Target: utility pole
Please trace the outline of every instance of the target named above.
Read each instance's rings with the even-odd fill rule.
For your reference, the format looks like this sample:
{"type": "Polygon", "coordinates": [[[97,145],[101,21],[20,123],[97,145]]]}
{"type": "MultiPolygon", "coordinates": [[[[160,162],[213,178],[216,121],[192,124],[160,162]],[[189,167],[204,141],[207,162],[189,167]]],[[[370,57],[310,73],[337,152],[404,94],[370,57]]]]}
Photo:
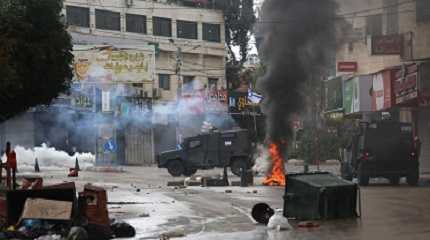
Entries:
{"type": "MultiPolygon", "coordinates": [[[[182,51],[181,47],[177,47],[176,56],[176,72],[178,84],[177,89],[177,104],[179,104],[180,99],[182,96],[182,78],[181,74],[182,62],[182,51]]],[[[176,113],[176,130],[177,140],[177,144],[180,144],[182,140],[182,137],[180,132],[179,113],[176,113]]]]}
{"type": "Polygon", "coordinates": [[[177,97],[177,101],[179,101],[179,99],[182,95],[182,78],[181,74],[182,62],[182,51],[181,47],[177,47],[176,56],[176,73],[178,82],[177,97]]]}

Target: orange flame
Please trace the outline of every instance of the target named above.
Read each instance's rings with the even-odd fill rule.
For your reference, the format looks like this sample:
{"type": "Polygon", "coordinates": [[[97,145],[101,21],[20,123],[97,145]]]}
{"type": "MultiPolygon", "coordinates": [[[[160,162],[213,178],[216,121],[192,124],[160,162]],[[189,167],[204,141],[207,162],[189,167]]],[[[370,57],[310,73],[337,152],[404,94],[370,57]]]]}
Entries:
{"type": "Polygon", "coordinates": [[[269,146],[269,151],[272,161],[272,169],[268,176],[267,175],[264,181],[263,180],[263,185],[270,186],[285,186],[286,182],[285,178],[284,159],[283,159],[279,145],[275,144],[276,143],[271,143],[269,146]]]}

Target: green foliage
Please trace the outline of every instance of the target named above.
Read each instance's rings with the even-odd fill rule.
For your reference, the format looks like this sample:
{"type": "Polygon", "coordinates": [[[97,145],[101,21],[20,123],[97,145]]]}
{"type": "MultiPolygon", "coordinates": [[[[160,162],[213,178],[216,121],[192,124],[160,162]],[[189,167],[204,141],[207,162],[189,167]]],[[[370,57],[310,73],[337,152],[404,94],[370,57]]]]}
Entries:
{"type": "Polygon", "coordinates": [[[346,146],[351,136],[351,132],[345,129],[341,128],[337,129],[331,128],[323,130],[318,130],[314,128],[309,128],[303,130],[301,138],[299,140],[298,148],[297,152],[298,158],[303,159],[308,163],[315,163],[316,160],[320,160],[323,161],[333,159],[339,159],[339,150],[346,146]]]}
{"type": "Polygon", "coordinates": [[[256,20],[254,12],[254,5],[253,0],[217,0],[215,3],[215,7],[222,10],[225,16],[225,25],[226,31],[225,36],[226,44],[229,50],[229,57],[227,67],[227,79],[231,82],[239,81],[239,72],[242,65],[247,59],[248,55],[250,35],[256,20]],[[233,46],[239,46],[241,55],[239,60],[232,50],[233,46]]]}
{"type": "Polygon", "coordinates": [[[0,122],[5,120],[32,107],[42,104],[47,104],[60,93],[68,90],[72,74],[71,65],[73,60],[71,39],[61,21],[62,0],[1,0],[0,7],[0,122]]]}

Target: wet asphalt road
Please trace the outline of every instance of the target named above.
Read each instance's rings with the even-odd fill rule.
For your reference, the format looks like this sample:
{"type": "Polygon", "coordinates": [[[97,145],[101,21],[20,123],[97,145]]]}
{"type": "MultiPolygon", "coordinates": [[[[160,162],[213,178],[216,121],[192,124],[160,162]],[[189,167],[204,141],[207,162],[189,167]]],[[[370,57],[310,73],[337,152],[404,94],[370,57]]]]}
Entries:
{"type": "MultiPolygon", "coordinates": [[[[284,189],[277,187],[267,187],[259,186],[247,188],[233,187],[212,188],[192,187],[181,189],[176,189],[166,186],[167,181],[178,180],[169,176],[165,170],[148,167],[126,168],[124,173],[82,172],[77,180],[79,188],[87,182],[104,186],[108,189],[109,200],[129,200],[142,199],[152,206],[147,205],[110,207],[110,216],[119,219],[139,219],[139,215],[144,211],[152,209],[149,217],[143,222],[136,221],[138,236],[134,239],[158,239],[160,233],[177,229],[183,229],[185,237],[177,239],[221,239],[225,240],[242,239],[266,240],[277,239],[299,239],[303,240],[326,239],[362,240],[367,239],[391,239],[395,240],[412,239],[426,240],[430,239],[430,183],[429,179],[424,178],[420,187],[410,187],[403,183],[399,186],[391,186],[383,181],[361,189],[362,195],[362,218],[356,219],[320,222],[321,227],[313,229],[300,229],[294,220],[290,221],[294,228],[292,231],[279,232],[275,231],[268,231],[265,226],[258,225],[251,219],[250,214],[253,205],[260,202],[266,202],[274,208],[283,208],[283,201],[284,189]],[[162,219],[159,224],[154,223],[153,218],[162,219]],[[226,193],[227,188],[232,193],[226,193]],[[143,226],[147,224],[152,226],[143,226]]],[[[64,171],[47,171],[43,173],[46,184],[68,180],[64,171]]],[[[199,173],[205,175],[210,175],[221,172],[220,169],[199,173]]],[[[327,170],[336,171],[336,167],[329,166],[327,170]]]]}

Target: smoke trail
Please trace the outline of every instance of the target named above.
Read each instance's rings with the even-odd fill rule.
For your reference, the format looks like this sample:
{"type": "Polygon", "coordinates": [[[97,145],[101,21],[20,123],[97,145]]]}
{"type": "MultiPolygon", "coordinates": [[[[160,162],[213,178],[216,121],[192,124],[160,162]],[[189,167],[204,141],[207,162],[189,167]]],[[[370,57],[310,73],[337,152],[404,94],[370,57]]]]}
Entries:
{"type": "Polygon", "coordinates": [[[280,142],[291,137],[290,118],[293,113],[300,113],[304,107],[302,98],[301,87],[305,81],[321,80],[323,73],[327,71],[331,53],[335,50],[336,42],[336,33],[335,18],[336,4],[330,0],[266,0],[263,5],[260,23],[257,27],[257,36],[263,36],[262,43],[259,48],[263,61],[267,66],[267,74],[258,81],[260,90],[264,93],[265,97],[263,105],[263,110],[267,116],[267,139],[271,141],[280,142]]]}

